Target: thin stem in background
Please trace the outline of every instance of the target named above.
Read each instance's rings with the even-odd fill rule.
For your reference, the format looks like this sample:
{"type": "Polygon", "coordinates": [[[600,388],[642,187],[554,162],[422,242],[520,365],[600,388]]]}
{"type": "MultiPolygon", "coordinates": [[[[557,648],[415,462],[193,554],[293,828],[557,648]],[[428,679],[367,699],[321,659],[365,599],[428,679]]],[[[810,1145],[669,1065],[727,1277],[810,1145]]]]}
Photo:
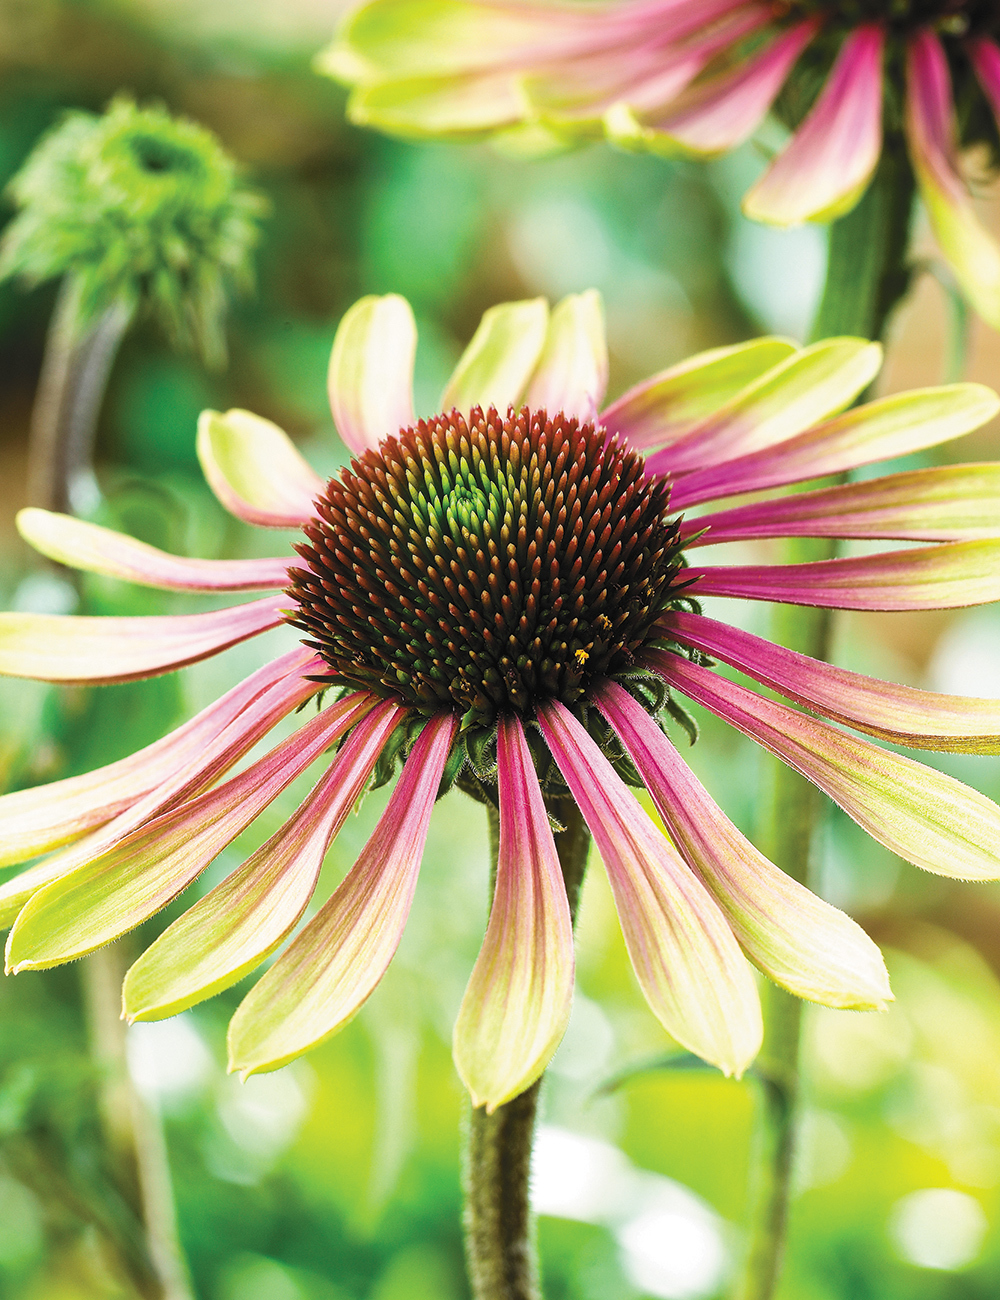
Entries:
{"type": "MultiPolygon", "coordinates": [[[[132,1257],[134,1250],[119,1247],[122,1260],[143,1294],[159,1300],[193,1300],[186,1265],[179,1242],[166,1144],[159,1117],[146,1106],[128,1074],[120,993],[124,970],[120,947],[111,947],[91,955],[81,963],[82,992],[92,1056],[102,1076],[101,1117],[105,1142],[119,1191],[143,1230],[141,1266],[132,1257]]],[[[28,492],[32,505],[73,513],[97,497],[92,458],[96,425],[114,360],[132,315],[122,303],[112,303],[91,327],[81,331],[77,323],[78,285],[70,274],[63,280],[50,326],[30,431],[28,492]]]]}
{"type": "MultiPolygon", "coordinates": [[[[538,1300],[541,1295],[529,1195],[530,1160],[541,1078],[531,1088],[489,1115],[484,1107],[471,1109],[467,1123],[464,1179],[465,1195],[464,1223],[468,1271],[474,1300],[538,1300]]],[[[551,810],[564,828],[554,836],[574,923],[590,845],[590,835],[574,801],[564,800],[551,810]]],[[[492,861],[495,865],[498,854],[498,818],[495,809],[488,807],[492,861]]]]}
{"type": "MultiPolygon", "coordinates": [[[[874,180],[857,207],[831,226],[826,282],[812,333],[813,340],[847,334],[882,339],[893,309],[908,290],[911,272],[906,257],[915,186],[902,139],[887,138],[874,180]]],[[[799,1065],[803,1002],[770,983],[765,988],[765,1036],[757,1070],[763,1081],[753,1159],[748,1248],[744,1271],[737,1284],[737,1300],[770,1300],[778,1284],[786,1240],[801,1084],[799,1065]]],[[[792,878],[807,884],[815,831],[823,809],[816,787],[795,771],[773,758],[767,760],[768,786],[767,810],[760,838],[762,850],[792,878]]],[[[833,611],[814,608],[776,605],[770,636],[779,644],[819,659],[828,659],[833,611]]],[[[835,544],[813,539],[792,539],[786,544],[782,562],[793,563],[833,557],[835,544]]]]}

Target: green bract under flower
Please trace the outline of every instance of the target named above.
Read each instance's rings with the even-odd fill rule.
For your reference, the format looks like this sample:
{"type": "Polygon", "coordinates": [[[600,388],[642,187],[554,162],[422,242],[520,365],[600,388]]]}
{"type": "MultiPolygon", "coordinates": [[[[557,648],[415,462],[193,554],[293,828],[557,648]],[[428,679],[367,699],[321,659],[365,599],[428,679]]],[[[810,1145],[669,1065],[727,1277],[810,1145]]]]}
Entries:
{"type": "Polygon", "coordinates": [[[130,313],[144,307],[157,317],[175,343],[196,347],[212,362],[224,357],[222,325],[227,287],[246,288],[252,279],[250,253],[258,238],[263,199],[240,185],[235,165],[212,133],[159,107],[141,109],[128,99],[118,98],[102,117],[75,111],[43,139],[10,184],[10,194],[20,211],[6,230],[0,252],[0,276],[20,275],[32,283],[71,273],[78,287],[77,326],[83,330],[113,304],[123,304],[130,313]]]}
{"type": "Polygon", "coordinates": [[[506,710],[528,717],[538,701],[555,698],[572,708],[586,696],[590,682],[629,669],[667,607],[680,562],[677,524],[667,520],[668,487],[644,475],[642,457],[591,424],[523,409],[506,417],[476,407],[467,422],[457,411],[420,422],[355,460],[317,503],[318,518],[304,529],[310,544],[296,547],[309,569],[294,569],[291,591],[299,607],[292,620],[341,680],[405,701],[425,713],[458,706],[466,726],[490,726],[506,710]]]}

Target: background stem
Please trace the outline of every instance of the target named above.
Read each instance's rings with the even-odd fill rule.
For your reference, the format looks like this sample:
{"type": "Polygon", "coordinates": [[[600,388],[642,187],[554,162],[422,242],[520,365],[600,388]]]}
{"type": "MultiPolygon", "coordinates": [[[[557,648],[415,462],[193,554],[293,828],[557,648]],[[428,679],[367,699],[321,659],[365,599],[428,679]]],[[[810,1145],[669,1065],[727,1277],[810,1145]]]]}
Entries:
{"type": "MultiPolygon", "coordinates": [[[[125,967],[120,944],[92,954],[80,964],[83,999],[91,1054],[101,1073],[100,1109],[103,1138],[117,1190],[141,1227],[140,1260],[135,1260],[135,1243],[117,1243],[122,1262],[143,1295],[160,1300],[193,1300],[186,1265],[179,1243],[167,1150],[159,1116],[148,1108],[130,1080],[125,1050],[126,1030],[121,1018],[121,986],[125,967]]],[[[132,315],[122,302],[112,303],[91,327],[81,330],[78,324],[79,285],[70,273],[62,281],[48,334],[41,374],[32,415],[29,445],[29,501],[43,508],[73,513],[98,497],[92,459],[96,425],[114,360],[132,315]]]]}
{"type": "MultiPolygon", "coordinates": [[[[531,1152],[541,1078],[532,1087],[489,1115],[484,1107],[470,1109],[466,1133],[464,1226],[468,1270],[474,1300],[537,1300],[541,1295],[528,1194],[531,1152]]],[[[550,805],[550,811],[564,828],[554,836],[574,924],[590,845],[590,835],[574,801],[566,799],[550,805]]],[[[492,864],[497,861],[499,829],[497,811],[488,805],[492,864]]]]}
{"type": "MultiPolygon", "coordinates": [[[[831,226],[826,281],[811,336],[815,340],[843,335],[882,339],[892,312],[909,287],[911,273],[906,258],[915,186],[903,140],[888,136],[874,178],[858,206],[831,226]]],[[[752,1174],[749,1237],[745,1268],[737,1287],[737,1300],[770,1300],[777,1286],[785,1247],[801,1085],[799,1065],[803,1002],[770,983],[764,989],[765,1037],[757,1068],[762,1084],[752,1174]]],[[[811,850],[823,803],[813,784],[774,758],[766,758],[766,813],[759,837],[760,847],[785,873],[804,883],[808,881],[811,850]]],[[[777,643],[818,659],[829,658],[832,610],[778,605],[774,611],[770,638],[777,643]]],[[[782,562],[793,563],[833,557],[836,543],[814,539],[791,539],[785,544],[782,562]]]]}

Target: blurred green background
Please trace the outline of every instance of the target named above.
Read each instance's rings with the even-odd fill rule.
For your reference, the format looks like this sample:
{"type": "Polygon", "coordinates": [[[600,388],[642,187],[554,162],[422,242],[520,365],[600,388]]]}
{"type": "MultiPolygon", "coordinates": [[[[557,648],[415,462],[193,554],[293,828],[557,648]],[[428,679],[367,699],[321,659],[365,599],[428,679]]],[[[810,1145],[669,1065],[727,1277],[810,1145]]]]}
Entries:
{"type": "MultiPolygon", "coordinates": [[[[763,158],[751,148],[709,169],[590,149],[526,166],[484,148],[402,145],[345,126],[341,90],[310,72],[310,57],[331,33],[338,7],[314,0],[244,6],[229,0],[0,0],[0,183],[67,106],[100,110],[117,90],[160,101],[214,129],[271,202],[256,294],[233,309],[228,370],[213,374],[174,354],[151,326],[133,329],[116,364],[100,424],[98,520],[180,553],[215,556],[265,553],[289,540],[255,534],[225,516],[201,481],[194,453],[195,418],[203,407],[245,406],[284,425],[322,472],[345,460],[325,403],[325,367],[338,317],[361,293],[399,291],[411,300],[419,322],[417,409],[426,414],[484,309],[499,300],[599,287],[606,298],[614,392],[691,352],[768,330],[804,337],[823,276],[824,232],[771,233],[740,218],[737,198],[763,158]]],[[[483,811],[454,793],[435,817],[411,920],[398,959],[362,1014],[338,1037],[293,1067],[240,1084],[223,1073],[225,1024],[245,985],[179,1018],[129,1031],[131,1078],[166,1124],[182,1240],[203,1300],[459,1300],[467,1295],[461,1260],[459,1138],[464,1101],[450,1062],[449,1031],[486,922],[488,869],[483,811]]],[[[1000,1293],[1000,886],[960,886],[905,866],[838,814],[826,820],[817,870],[823,894],[855,915],[885,947],[898,1001],[887,1015],[810,1012],[805,1118],[783,1295],[788,1300],[970,1300],[1000,1293]]],[[[661,1066],[671,1046],[646,1009],[629,971],[607,886],[596,861],[586,884],[579,933],[579,990],[572,1023],[546,1083],[534,1190],[549,1300],[705,1300],[723,1294],[741,1245],[757,1084],[661,1066]]],[[[131,1296],[104,1243],[123,1211],[98,1138],[99,1071],[88,1053],[77,966],[0,984],[0,1299],[43,1300],[131,1296]]],[[[168,679],[87,692],[0,681],[0,775],[9,789],[105,763],[144,744],[273,654],[281,631],[168,679]]],[[[31,556],[12,527],[23,501],[27,427],[55,286],[29,292],[0,284],[0,594],[5,608],[69,611],[79,593],[31,556]]],[[[1000,695],[1000,613],[842,617],[836,655],[843,665],[942,690],[1000,695]]],[[[938,382],[953,365],[947,301],[926,276],[897,320],[882,388],[938,382]]],[[[737,823],[752,833],[759,787],[757,750],[706,716],[691,762],[737,823]]],[[[197,601],[86,579],[87,608],[115,614],[199,608],[197,601]]],[[[333,846],[318,897],[323,899],[353,860],[385,802],[383,791],[370,797],[333,846]]],[[[308,773],[191,890],[206,889],[278,827],[309,783],[308,773]]],[[[974,328],[964,371],[1000,384],[997,337],[974,328]]],[[[997,797],[1000,760],[948,757],[941,766],[997,797]]],[[[996,457],[995,426],[943,451],[952,460],[996,457]]],[[[725,615],[766,632],[766,610],[728,604],[725,615]]]]}

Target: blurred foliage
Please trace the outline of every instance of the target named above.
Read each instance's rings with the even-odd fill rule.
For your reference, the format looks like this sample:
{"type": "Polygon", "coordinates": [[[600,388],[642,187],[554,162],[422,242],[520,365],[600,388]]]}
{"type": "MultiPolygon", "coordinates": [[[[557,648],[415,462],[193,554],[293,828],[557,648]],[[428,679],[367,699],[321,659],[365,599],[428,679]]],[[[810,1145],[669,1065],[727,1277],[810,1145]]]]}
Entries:
{"type": "MultiPolygon", "coordinates": [[[[225,516],[202,483],[194,454],[195,417],[203,406],[250,408],[286,426],[322,473],[344,461],[325,406],[325,366],[338,317],[360,293],[394,290],[410,296],[420,324],[417,407],[427,413],[481,312],[497,300],[599,287],[606,299],[615,391],[688,353],[769,329],[804,333],[823,269],[823,238],[814,228],[782,237],[741,220],[735,202],[760,159],[750,150],[711,170],[592,148],[527,167],[480,148],[414,147],[346,127],[341,92],[310,72],[310,56],[328,37],[334,14],[317,0],[246,6],[218,0],[0,0],[0,184],[68,109],[99,113],[118,92],[160,102],[213,130],[272,207],[258,254],[259,292],[232,312],[227,371],[207,375],[194,358],[174,355],[151,321],[128,335],[114,372],[100,427],[101,522],[182,554],[238,555],[287,549],[290,536],[253,533],[225,516]]],[[[240,1084],[222,1073],[224,1027],[246,983],[181,1017],[129,1031],[130,1065],[137,1087],[165,1117],[185,1248],[203,1300],[465,1300],[459,1222],[462,1095],[450,1061],[450,1029],[484,929],[489,878],[483,811],[453,792],[435,817],[412,916],[397,961],[363,1013],[341,1035],[290,1068],[240,1084]]],[[[922,876],[879,848],[840,815],[829,817],[819,868],[824,895],[851,910],[888,949],[897,1003],[883,1016],[818,1011],[810,1015],[808,1112],[797,1177],[784,1300],[983,1300],[1000,1290],[1000,891],[922,876]]],[[[669,1045],[636,992],[599,862],[586,882],[580,922],[579,989],[572,1024],[547,1080],[536,1190],[548,1300],[699,1299],[721,1295],[740,1248],[757,1082],[661,1066],[669,1045]]],[[[0,984],[0,1300],[99,1300],[136,1294],[113,1249],[135,1231],[98,1141],[99,1075],[88,1054],[76,967],[0,984]]],[[[0,680],[0,776],[13,788],[109,761],[145,743],[272,655],[288,634],[281,630],[173,677],[88,692],[0,680]]],[[[25,433],[54,291],[0,285],[1,540],[4,607],[120,613],[208,608],[208,598],[170,596],[91,576],[75,586],[28,555],[10,524],[22,500],[25,433]]],[[[980,611],[954,616],[851,616],[840,621],[839,662],[902,681],[1000,695],[1000,616],[980,611]]],[[[701,739],[688,753],[700,776],[744,830],[754,829],[758,750],[698,710],[701,739]]],[[[276,829],[309,784],[308,772],[192,888],[204,892],[276,829]]],[[[386,800],[372,793],[331,849],[318,897],[325,898],[356,856],[386,800]]],[[[941,765],[997,796],[1000,761],[948,758],[941,765]]],[[[151,938],[175,913],[169,909],[146,927],[151,938]]],[[[763,608],[739,616],[762,632],[763,608]]]]}

